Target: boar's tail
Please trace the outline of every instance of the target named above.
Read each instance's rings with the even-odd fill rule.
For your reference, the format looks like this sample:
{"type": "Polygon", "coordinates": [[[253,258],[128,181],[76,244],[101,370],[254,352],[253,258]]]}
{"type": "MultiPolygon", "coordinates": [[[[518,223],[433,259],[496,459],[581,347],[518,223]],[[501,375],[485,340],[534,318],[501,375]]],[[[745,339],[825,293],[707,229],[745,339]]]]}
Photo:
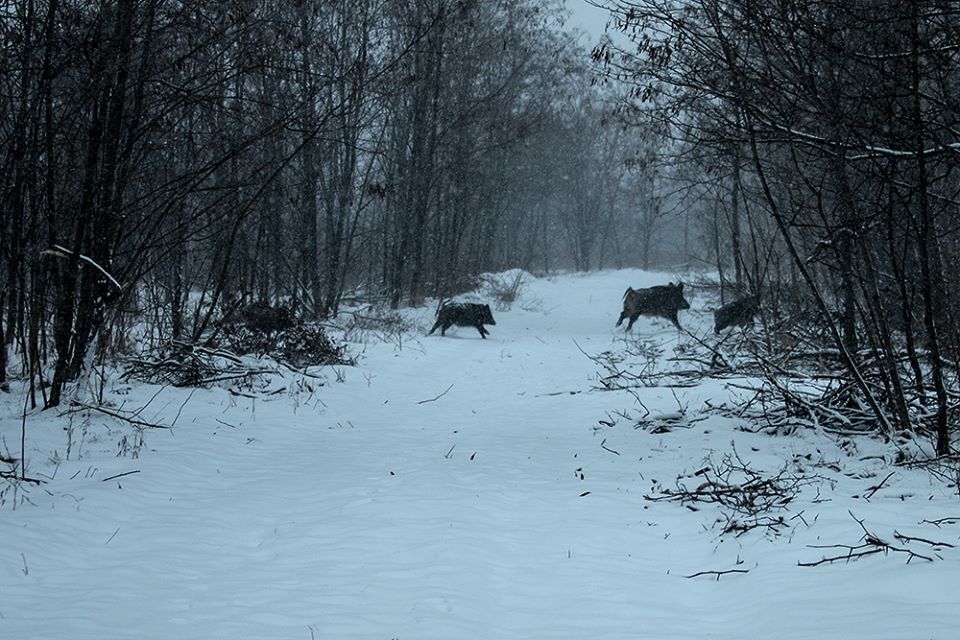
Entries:
{"type": "Polygon", "coordinates": [[[438,317],[440,311],[445,304],[447,300],[443,297],[441,297],[438,301],[437,307],[435,311],[435,317],[438,317]]]}
{"type": "Polygon", "coordinates": [[[628,287],[623,295],[622,299],[626,299],[629,294],[634,291],[632,287],[628,287]]]}

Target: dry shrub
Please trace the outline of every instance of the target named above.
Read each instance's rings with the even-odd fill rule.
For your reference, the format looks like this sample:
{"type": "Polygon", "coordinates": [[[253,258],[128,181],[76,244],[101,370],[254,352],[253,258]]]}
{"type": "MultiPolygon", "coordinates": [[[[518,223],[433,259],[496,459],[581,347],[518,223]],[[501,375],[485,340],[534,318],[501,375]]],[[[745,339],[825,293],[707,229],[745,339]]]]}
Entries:
{"type": "Polygon", "coordinates": [[[297,322],[278,330],[255,329],[243,326],[231,328],[224,332],[223,344],[232,351],[241,355],[269,356],[288,365],[299,368],[316,365],[337,365],[353,364],[353,360],[346,355],[346,345],[333,342],[322,325],[297,322]]]}
{"type": "Polygon", "coordinates": [[[508,311],[519,297],[524,283],[524,272],[518,270],[514,274],[494,275],[488,275],[483,278],[483,289],[486,296],[493,301],[496,311],[508,311]]]}

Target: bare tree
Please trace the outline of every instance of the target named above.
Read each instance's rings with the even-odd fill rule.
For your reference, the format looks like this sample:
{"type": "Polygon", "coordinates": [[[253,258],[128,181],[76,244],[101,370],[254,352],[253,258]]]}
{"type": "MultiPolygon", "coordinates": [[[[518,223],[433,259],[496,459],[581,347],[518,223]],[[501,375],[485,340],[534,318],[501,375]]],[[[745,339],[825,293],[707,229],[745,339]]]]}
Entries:
{"type": "Polygon", "coordinates": [[[951,114],[954,107],[957,51],[949,44],[956,33],[958,14],[944,2],[784,2],[769,4],[709,0],[671,1],[607,2],[623,29],[635,37],[638,51],[612,51],[609,44],[594,52],[611,73],[638,89],[631,94],[635,109],[668,126],[691,149],[734,149],[732,191],[721,202],[728,213],[736,272],[744,271],[743,256],[753,253],[753,272],[770,274],[756,249],[775,246],[773,239],[755,241],[771,222],[791,261],[789,272],[800,274],[863,402],[871,407],[881,431],[920,426],[929,419],[922,412],[908,415],[910,388],[926,402],[925,387],[932,388],[936,410],[931,421],[939,454],[949,453],[948,385],[956,385],[955,346],[948,336],[957,334],[951,281],[944,266],[957,245],[956,230],[943,222],[957,195],[951,114]],[[879,389],[864,380],[866,362],[878,362],[879,389]],[[741,220],[752,234],[748,252],[743,249],[741,220]],[[904,370],[896,342],[906,345],[909,366],[904,370]],[[743,219],[740,208],[749,206],[751,213],[743,219]]]}

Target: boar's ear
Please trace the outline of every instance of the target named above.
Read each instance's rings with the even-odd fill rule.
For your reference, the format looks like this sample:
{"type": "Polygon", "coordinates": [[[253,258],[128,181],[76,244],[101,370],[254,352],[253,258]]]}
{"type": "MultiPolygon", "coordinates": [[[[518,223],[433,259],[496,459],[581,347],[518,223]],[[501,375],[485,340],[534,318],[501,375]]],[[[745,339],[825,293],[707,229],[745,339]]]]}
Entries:
{"type": "Polygon", "coordinates": [[[682,291],[684,287],[684,283],[683,285],[682,281],[678,281],[677,288],[678,290],[682,291]]]}

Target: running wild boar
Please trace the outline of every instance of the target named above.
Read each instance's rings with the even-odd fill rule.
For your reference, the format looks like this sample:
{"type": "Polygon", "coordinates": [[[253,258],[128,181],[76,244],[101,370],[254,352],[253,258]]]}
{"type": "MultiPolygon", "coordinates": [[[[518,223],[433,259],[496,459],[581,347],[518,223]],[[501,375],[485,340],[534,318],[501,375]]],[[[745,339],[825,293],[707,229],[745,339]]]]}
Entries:
{"type": "Polygon", "coordinates": [[[679,281],[675,286],[672,282],[667,285],[660,285],[648,288],[634,289],[629,286],[623,297],[623,310],[615,326],[620,326],[625,319],[629,317],[629,322],[625,330],[629,331],[638,317],[642,315],[650,315],[660,317],[669,320],[680,330],[677,314],[679,310],[691,308],[689,304],[684,297],[683,292],[684,285],[679,281]]]}
{"type": "Polygon", "coordinates": [[[486,339],[488,332],[483,325],[497,325],[493,317],[489,305],[472,303],[445,303],[438,309],[436,322],[427,335],[433,334],[437,328],[441,328],[441,335],[445,335],[445,331],[452,325],[463,327],[473,327],[477,329],[482,338],[486,339]]]}
{"type": "Polygon", "coordinates": [[[719,334],[723,329],[733,326],[745,326],[753,323],[754,317],[758,312],[759,308],[759,297],[754,295],[745,297],[725,305],[714,311],[715,323],[715,334],[719,334]]]}

